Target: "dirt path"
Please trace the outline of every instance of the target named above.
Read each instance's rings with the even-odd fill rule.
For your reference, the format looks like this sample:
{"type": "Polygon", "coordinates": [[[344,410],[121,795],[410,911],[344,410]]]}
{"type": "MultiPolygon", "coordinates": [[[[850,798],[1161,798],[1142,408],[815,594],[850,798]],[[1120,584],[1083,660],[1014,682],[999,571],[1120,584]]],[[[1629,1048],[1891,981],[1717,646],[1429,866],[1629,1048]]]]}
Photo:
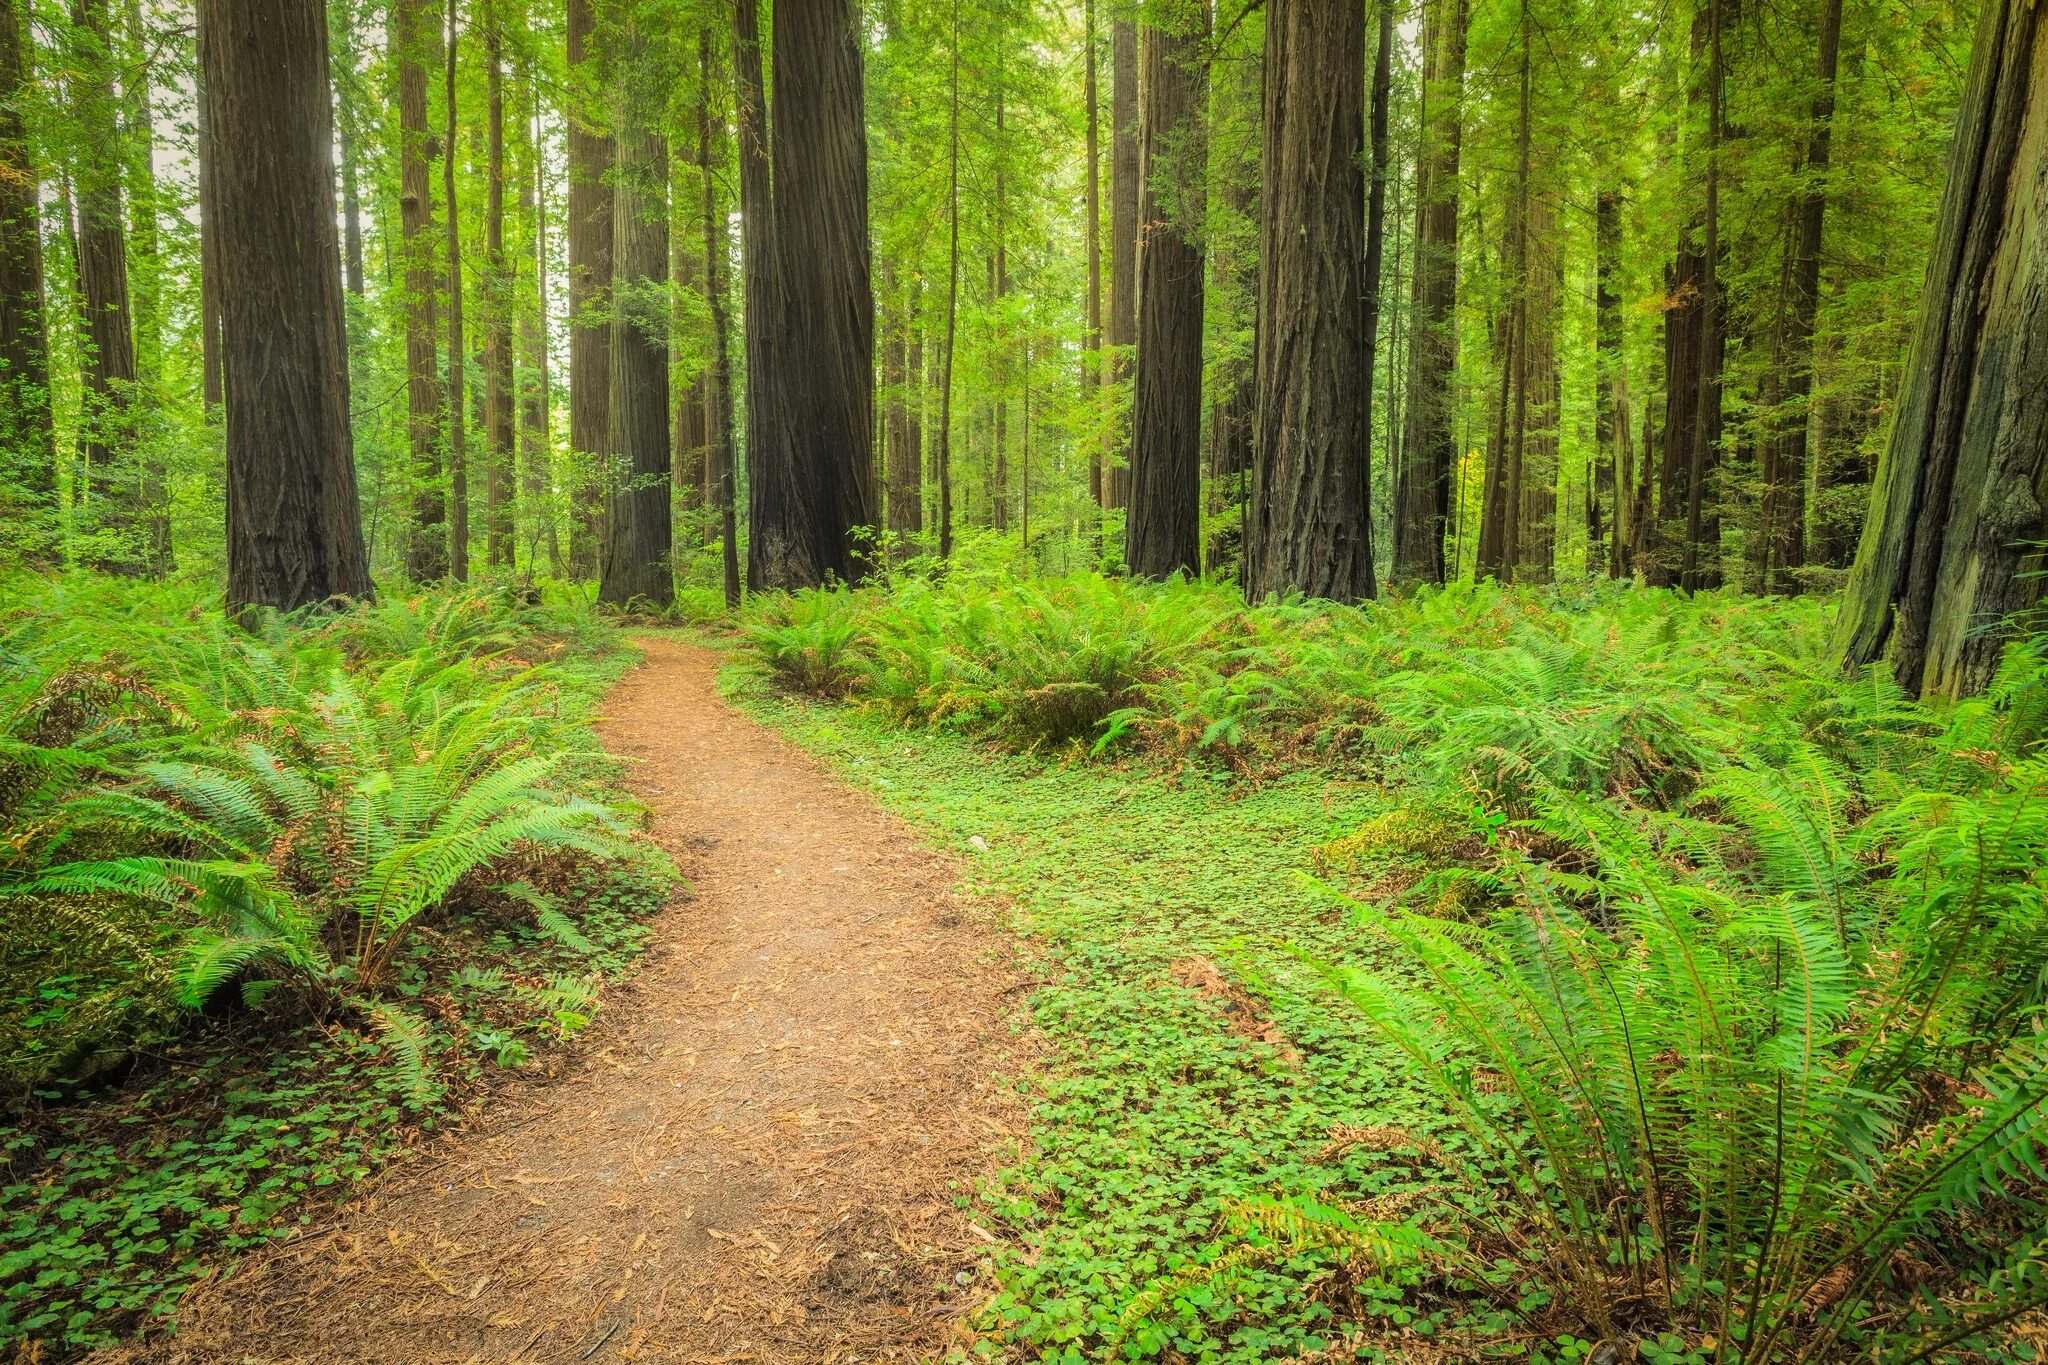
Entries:
{"type": "Polygon", "coordinates": [[[1013,1044],[1004,1014],[1013,980],[997,962],[996,937],[953,905],[954,869],[871,804],[716,698],[714,653],[650,638],[645,662],[607,700],[606,744],[633,760],[628,785],[652,810],[656,837],[678,857],[696,895],[666,911],[638,985],[608,1013],[593,1057],[347,1213],[335,1228],[265,1254],[188,1302],[177,1339],[142,1358],[210,1362],[808,1362],[924,1359],[940,1352],[967,1304],[987,1287],[975,1274],[988,1237],[952,1204],[1011,1133],[1016,1116],[993,1085],[1013,1044]]]}

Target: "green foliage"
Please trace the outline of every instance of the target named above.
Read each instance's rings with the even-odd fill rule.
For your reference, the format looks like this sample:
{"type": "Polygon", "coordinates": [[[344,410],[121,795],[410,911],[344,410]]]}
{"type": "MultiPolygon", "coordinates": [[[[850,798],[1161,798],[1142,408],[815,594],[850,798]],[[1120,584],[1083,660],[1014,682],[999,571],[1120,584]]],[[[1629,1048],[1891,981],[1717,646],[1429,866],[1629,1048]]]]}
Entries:
{"type": "Polygon", "coordinates": [[[988,1209],[1025,1233],[1030,1255],[1002,1263],[983,1329],[1049,1359],[1400,1358],[1406,1350],[1584,1360],[1605,1340],[1646,1360],[1911,1359],[1961,1350],[2015,1360],[2004,1326],[2048,1297],[2038,1237],[2048,1179],[2037,1145],[2048,1093],[2048,800],[2042,641],[2017,645],[1990,697],[1941,710],[1904,701],[1882,677],[1836,678],[1821,655],[1827,605],[1560,587],[1539,592],[1459,588],[1351,610],[1241,605],[1203,586],[1128,587],[1072,580],[1020,589],[952,583],[846,595],[831,610],[854,617],[849,712],[776,708],[767,712],[950,841],[976,841],[979,874],[1013,898],[1044,951],[1034,1015],[1055,1056],[1035,1085],[1038,1150],[983,1192],[988,1209]],[[994,636],[1081,641],[1119,613],[1146,668],[1085,751],[1131,750],[1183,764],[1177,787],[1104,766],[961,754],[962,738],[1047,747],[1002,713],[1028,669],[973,671],[994,636]],[[1231,679],[1271,708],[1219,743],[1166,709],[1231,679]]]}
{"type": "Polygon", "coordinates": [[[9,1251],[0,1259],[0,1342],[95,1343],[140,1311],[163,1311],[212,1254],[244,1247],[289,1225],[288,1211],[319,1190],[339,1194],[486,1080],[485,1057],[511,1068],[585,1026],[597,1006],[596,978],[624,969],[665,886],[665,863],[635,837],[586,722],[619,657],[613,634],[581,613],[492,593],[435,593],[301,622],[270,620],[251,636],[186,588],[77,577],[22,581],[0,621],[0,804],[5,953],[0,1012],[6,1088],[24,1102],[23,1118],[5,1128],[0,1213],[9,1251]]]}

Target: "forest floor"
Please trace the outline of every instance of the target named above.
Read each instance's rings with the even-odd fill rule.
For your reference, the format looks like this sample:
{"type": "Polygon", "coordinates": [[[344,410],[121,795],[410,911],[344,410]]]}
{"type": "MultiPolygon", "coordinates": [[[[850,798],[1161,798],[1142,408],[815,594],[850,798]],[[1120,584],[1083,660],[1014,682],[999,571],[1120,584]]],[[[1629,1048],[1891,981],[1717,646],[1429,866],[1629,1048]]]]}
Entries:
{"type": "Polygon", "coordinates": [[[829,1361],[920,1359],[942,1354],[969,1300],[984,1298],[992,1232],[975,1222],[970,1198],[979,1179],[1016,1150],[1022,1109],[1001,1084],[1028,1045],[1013,1024],[1019,985],[1005,936],[954,896],[960,868],[916,842],[905,826],[718,696],[718,654],[665,638],[645,639],[646,660],[608,697],[601,732],[693,891],[663,913],[639,980],[600,1022],[576,1071],[528,1092],[341,1213],[332,1225],[262,1252],[185,1299],[175,1335],[104,1354],[103,1360],[276,1362],[829,1361]]]}

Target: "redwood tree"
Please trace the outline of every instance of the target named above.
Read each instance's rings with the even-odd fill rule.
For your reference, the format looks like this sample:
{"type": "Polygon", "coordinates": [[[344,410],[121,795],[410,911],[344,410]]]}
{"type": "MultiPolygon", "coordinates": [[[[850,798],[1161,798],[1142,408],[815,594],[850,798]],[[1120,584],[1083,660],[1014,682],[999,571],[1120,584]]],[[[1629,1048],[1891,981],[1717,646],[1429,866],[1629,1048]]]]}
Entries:
{"type": "Polygon", "coordinates": [[[596,27],[593,0],[565,0],[566,53],[570,78],[565,100],[568,184],[566,237],[570,312],[569,440],[579,481],[573,490],[569,543],[571,572],[584,578],[596,574],[602,489],[597,474],[609,443],[610,329],[605,310],[611,293],[614,209],[608,178],[613,158],[612,139],[606,132],[600,66],[593,47],[596,27]]]}
{"type": "Polygon", "coordinates": [[[775,84],[772,124],[772,258],[780,316],[772,338],[785,455],[753,491],[749,575],[755,587],[788,589],[863,578],[868,566],[855,550],[854,529],[875,524],[877,500],[872,465],[874,430],[874,324],[867,212],[867,160],[859,6],[854,0],[817,0],[782,7],[775,16],[772,44],[775,84]]]}
{"type": "MultiPolygon", "coordinates": [[[[438,373],[437,279],[430,162],[432,138],[428,128],[427,60],[438,53],[438,38],[427,0],[393,0],[390,44],[397,72],[399,131],[401,229],[404,270],[408,434],[414,481],[413,519],[407,556],[407,575],[417,583],[443,579],[449,571],[449,548],[440,446],[442,391],[438,373]]],[[[215,155],[213,175],[217,182],[222,155],[215,155]]]]}
{"type": "MultiPolygon", "coordinates": [[[[1131,349],[1137,342],[1137,256],[1140,179],[1138,90],[1139,86],[1139,46],[1137,25],[1126,17],[1112,21],[1111,102],[1111,275],[1107,343],[1117,350],[1111,377],[1120,384],[1131,377],[1131,349]]],[[[1118,431],[1112,461],[1104,479],[1106,507],[1126,507],[1129,483],[1129,432],[1127,424],[1118,431]]]]}
{"type": "Polygon", "coordinates": [[[2048,226],[2039,209],[2048,191],[2048,18],[2033,0],[1989,0],[1982,10],[1951,149],[1937,232],[1902,391],[1836,627],[1836,648],[1848,668],[1866,666],[1887,652],[1900,686],[1917,694],[1955,696],[1983,691],[1994,675],[2012,624],[2040,604],[2048,490],[2048,226]]]}
{"type": "MultiPolygon", "coordinates": [[[[139,574],[147,568],[142,553],[143,476],[135,458],[135,409],[138,387],[121,157],[108,154],[79,156],[74,167],[78,221],[77,274],[84,316],[82,444],[93,523],[104,538],[94,551],[93,563],[107,571],[139,574]]],[[[121,147],[105,0],[72,0],[72,101],[82,134],[94,148],[117,149],[121,147]]]]}
{"type": "Polygon", "coordinates": [[[1200,457],[1204,283],[1204,253],[1200,235],[1205,196],[1204,129],[1208,0],[1196,0],[1169,25],[1144,27],[1140,114],[1140,220],[1144,236],[1138,264],[1138,323],[1125,558],[1132,574],[1156,578],[1200,572],[1200,457]]]}
{"type": "Polygon", "coordinates": [[[1249,595],[1292,592],[1351,603],[1373,590],[1367,447],[1369,369],[1361,296],[1365,235],[1363,6],[1310,0],[1269,0],[1266,17],[1259,299],[1256,375],[1257,438],[1246,556],[1249,595]]]}
{"type": "Polygon", "coordinates": [[[0,0],[0,462],[0,470],[23,498],[26,523],[6,539],[23,547],[30,562],[44,562],[56,552],[55,450],[46,323],[44,267],[40,233],[39,178],[30,155],[20,102],[29,89],[29,62],[17,0],[0,0]]]}
{"type": "Polygon", "coordinates": [[[617,606],[666,607],[672,600],[668,308],[650,301],[666,294],[669,264],[668,145],[650,121],[649,111],[661,108],[647,55],[648,40],[635,18],[623,17],[615,63],[620,82],[614,122],[615,169],[612,176],[614,293],[610,321],[611,386],[599,600],[617,606]]]}
{"type": "Polygon", "coordinates": [[[1441,583],[1446,577],[1445,536],[1450,520],[1453,481],[1458,451],[1453,387],[1457,356],[1456,334],[1462,99],[1467,30],[1467,0],[1431,0],[1425,7],[1423,26],[1422,121],[1424,143],[1416,168],[1416,215],[1407,404],[1395,485],[1393,572],[1397,582],[1441,583]]]}
{"type": "Polygon", "coordinates": [[[513,567],[515,527],[513,304],[512,273],[505,246],[505,119],[502,41],[502,0],[491,0],[485,10],[487,182],[484,347],[486,482],[486,557],[489,567],[508,570],[513,567]]]}
{"type": "Polygon", "coordinates": [[[225,357],[227,594],[231,607],[272,607],[287,611],[341,597],[368,598],[372,593],[352,460],[343,295],[334,207],[333,126],[328,81],[328,31],[324,0],[199,0],[199,54],[209,91],[211,131],[219,156],[212,193],[223,268],[220,290],[225,357]]]}

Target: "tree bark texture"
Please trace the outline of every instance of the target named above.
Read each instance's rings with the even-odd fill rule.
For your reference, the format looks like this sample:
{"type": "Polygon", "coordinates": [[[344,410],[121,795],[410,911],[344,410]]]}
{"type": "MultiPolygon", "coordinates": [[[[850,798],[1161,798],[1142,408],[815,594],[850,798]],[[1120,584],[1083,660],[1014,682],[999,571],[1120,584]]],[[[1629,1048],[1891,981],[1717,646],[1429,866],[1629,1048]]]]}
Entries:
{"type": "Polygon", "coordinates": [[[372,596],[352,455],[343,293],[337,258],[327,18],[323,0],[199,0],[199,54],[210,93],[212,132],[220,152],[214,202],[224,270],[221,291],[225,375],[227,596],[231,608],[270,607],[288,611],[338,598],[372,596]]]}
{"type": "MultiPolygon", "coordinates": [[[[678,514],[688,515],[712,505],[707,468],[711,395],[709,365],[700,366],[674,398],[671,427],[673,500],[678,514]]],[[[701,194],[694,202],[682,192],[684,168],[694,164],[676,148],[673,153],[675,223],[671,238],[672,336],[682,337],[689,323],[689,296],[702,296],[705,281],[698,253],[702,246],[701,233],[693,234],[689,213],[701,208],[701,194]]]]}
{"type": "Polygon", "coordinates": [[[1200,446],[1204,288],[1204,252],[1201,240],[1205,187],[1205,149],[1207,0],[1198,0],[1184,26],[1144,28],[1140,123],[1140,222],[1143,235],[1138,260],[1138,346],[1135,371],[1125,559],[1132,574],[1153,579],[1200,572],[1200,446]]]}
{"type": "Polygon", "coordinates": [[[1450,521],[1453,479],[1458,458],[1455,401],[1458,222],[1462,136],[1462,96],[1467,34],[1467,0],[1431,0],[1424,13],[1423,127],[1425,140],[1416,175],[1417,220],[1413,271],[1406,410],[1396,478],[1393,574],[1402,583],[1442,583],[1446,575],[1445,539],[1450,521]]]}
{"type": "Polygon", "coordinates": [[[566,236],[570,316],[569,441],[577,476],[571,495],[569,567],[573,575],[587,579],[597,574],[603,489],[602,473],[609,444],[611,369],[609,305],[613,274],[614,204],[608,177],[613,160],[602,62],[595,48],[594,0],[566,0],[566,52],[570,78],[565,101],[566,147],[568,170],[566,236]]]}
{"type": "Polygon", "coordinates": [[[1792,205],[1792,255],[1788,265],[1778,350],[1771,377],[1777,401],[1763,438],[1761,467],[1762,501],[1758,539],[1762,557],[1759,585],[1763,591],[1781,594],[1797,593],[1801,583],[1794,571],[1806,565],[1805,499],[1814,361],[1814,336],[1818,312],[1820,272],[1843,0],[1824,0],[1818,39],[1814,97],[1802,168],[1805,184],[1792,205]]]}
{"type": "MultiPolygon", "coordinates": [[[[1137,343],[1137,274],[1140,190],[1139,83],[1139,40],[1136,22],[1121,17],[1112,23],[1111,174],[1111,275],[1108,344],[1117,350],[1112,375],[1116,383],[1128,383],[1132,373],[1132,349],[1137,343]]],[[[1107,505],[1116,509],[1128,506],[1130,443],[1128,415],[1118,421],[1110,466],[1105,476],[1107,505]]]]}
{"type": "Polygon", "coordinates": [[[780,387],[782,376],[776,333],[780,323],[779,281],[774,258],[773,172],[770,157],[771,132],[758,21],[758,0],[735,0],[736,117],[742,218],[744,337],[748,393],[745,455],[748,471],[750,540],[747,583],[753,590],[767,590],[766,565],[758,553],[767,497],[780,498],[789,481],[780,387]]]}
{"type": "Polygon", "coordinates": [[[1623,355],[1623,326],[1620,298],[1613,283],[1621,252],[1621,195],[1615,190],[1601,190],[1595,203],[1595,444],[1593,477],[1588,481],[1586,498],[1589,570],[1620,579],[1632,572],[1625,555],[1629,468],[1624,456],[1629,444],[1629,418],[1623,355]]]}
{"type": "Polygon", "coordinates": [[[749,564],[756,585],[787,589],[863,579],[869,567],[855,549],[854,529],[877,524],[873,457],[874,325],[867,216],[867,152],[858,5],[852,0],[800,0],[777,11],[772,40],[776,88],[773,121],[773,255],[782,317],[775,333],[787,458],[754,492],[749,564]]]}
{"type": "Polygon", "coordinates": [[[401,234],[403,243],[408,406],[408,435],[414,485],[413,514],[407,553],[407,574],[414,582],[433,582],[447,577],[450,563],[445,492],[442,485],[441,430],[443,395],[438,370],[437,277],[430,162],[433,150],[428,124],[427,61],[438,55],[439,39],[427,0],[393,0],[391,42],[398,82],[401,234]]]}
{"type": "Polygon", "coordinates": [[[7,480],[24,495],[21,506],[9,514],[14,528],[0,540],[17,546],[28,564],[52,563],[58,549],[56,457],[45,307],[44,261],[40,233],[39,175],[30,154],[20,103],[29,90],[31,64],[17,0],[0,0],[0,461],[7,480]]]}
{"type": "Polygon", "coordinates": [[[605,515],[598,601],[614,606],[664,609],[673,602],[670,468],[668,307],[666,299],[669,263],[668,151],[665,140],[648,124],[648,110],[661,107],[652,95],[646,58],[647,39],[628,20],[614,69],[619,83],[613,135],[616,163],[612,179],[614,284],[609,339],[611,382],[605,515]]]}
{"type": "Polygon", "coordinates": [[[459,21],[459,0],[449,0],[444,69],[444,137],[441,151],[445,227],[448,340],[446,375],[446,426],[448,455],[450,575],[457,582],[469,581],[470,517],[468,483],[467,412],[465,398],[468,352],[465,334],[465,296],[457,183],[459,120],[457,81],[459,21]]]}
{"type": "MultiPolygon", "coordinates": [[[[1087,274],[1083,348],[1089,359],[1084,361],[1081,385],[1084,407],[1093,413],[1105,375],[1101,358],[1104,342],[1102,304],[1101,212],[1098,59],[1097,54],[1096,0],[1084,0],[1084,80],[1086,177],[1084,236],[1087,274]]],[[[1093,506],[1104,506],[1107,440],[1091,443],[1089,454],[1089,496],[1093,506]]]]}
{"type": "Polygon", "coordinates": [[[524,371],[520,378],[522,467],[520,492],[528,512],[527,556],[530,566],[537,558],[544,541],[550,572],[559,578],[565,567],[549,494],[552,475],[549,315],[550,308],[546,195],[542,181],[544,160],[541,132],[541,90],[529,65],[522,80],[531,107],[523,132],[523,149],[526,163],[521,192],[522,217],[530,224],[535,260],[534,290],[524,305],[518,305],[524,371]]]}
{"type": "Polygon", "coordinates": [[[704,250],[706,265],[705,292],[711,319],[713,345],[709,391],[707,473],[712,499],[720,514],[722,574],[725,603],[730,610],[741,604],[741,580],[737,552],[736,474],[729,325],[723,267],[728,257],[725,214],[718,198],[718,179],[708,168],[725,163],[717,156],[712,95],[714,73],[713,36],[708,27],[699,34],[700,87],[698,160],[705,173],[702,177],[704,250]]]}
{"type": "MultiPolygon", "coordinates": [[[[129,278],[121,156],[80,156],[74,169],[78,223],[77,275],[84,317],[82,447],[92,524],[103,538],[92,554],[94,566],[109,572],[140,574],[145,570],[143,472],[135,458],[138,379],[129,278]]],[[[104,0],[73,0],[71,17],[76,46],[73,56],[72,101],[81,134],[92,147],[121,148],[104,0]]]]}
{"type": "Polygon", "coordinates": [[[515,557],[516,497],[514,440],[513,277],[505,245],[505,155],[502,33],[502,0],[485,0],[486,118],[487,168],[484,373],[486,426],[486,560],[491,569],[511,570],[515,557]]]}
{"type": "Polygon", "coordinates": [[[1249,597],[1293,593],[1350,603],[1372,594],[1373,577],[1369,512],[1367,349],[1361,300],[1366,194],[1363,171],[1364,7],[1307,0],[1268,0],[1265,54],[1255,460],[1246,552],[1249,597]]]}
{"type": "Polygon", "coordinates": [[[2048,221],[2048,16],[2031,0],[1991,0],[1981,12],[1949,161],[1935,244],[1895,422],[1878,471],[1866,522],[1836,625],[1835,645],[1846,667],[1861,668],[1887,653],[1901,687],[1921,695],[1960,696],[1982,691],[1995,675],[2004,643],[2042,600],[2042,541],[2048,532],[2048,221]]]}

